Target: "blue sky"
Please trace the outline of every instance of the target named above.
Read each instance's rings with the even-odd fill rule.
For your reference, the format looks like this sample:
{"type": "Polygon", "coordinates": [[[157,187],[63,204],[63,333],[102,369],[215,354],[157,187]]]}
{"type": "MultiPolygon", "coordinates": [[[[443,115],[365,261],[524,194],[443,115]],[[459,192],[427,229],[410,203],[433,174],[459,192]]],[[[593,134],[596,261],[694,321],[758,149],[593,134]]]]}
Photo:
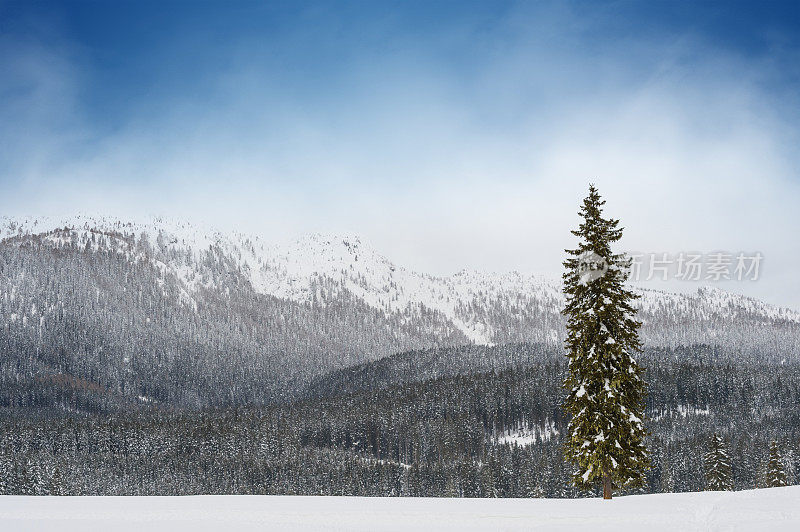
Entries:
{"type": "Polygon", "coordinates": [[[628,226],[625,247],[638,251],[747,250],[764,252],[764,277],[757,283],[726,287],[800,309],[798,222],[799,187],[800,2],[225,2],[0,2],[0,209],[10,214],[65,214],[76,211],[133,216],[164,213],[259,233],[274,241],[309,231],[357,232],[400,263],[441,275],[468,268],[558,273],[578,203],[591,180],[609,200],[608,209],[628,226]]]}

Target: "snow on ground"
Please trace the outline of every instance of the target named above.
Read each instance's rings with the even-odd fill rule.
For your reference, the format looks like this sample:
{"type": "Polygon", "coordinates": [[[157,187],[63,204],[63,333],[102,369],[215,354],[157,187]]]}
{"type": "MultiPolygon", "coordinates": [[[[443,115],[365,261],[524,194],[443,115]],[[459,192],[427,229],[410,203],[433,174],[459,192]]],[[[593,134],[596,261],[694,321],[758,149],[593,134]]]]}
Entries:
{"type": "Polygon", "coordinates": [[[510,430],[497,435],[495,439],[500,444],[510,444],[520,446],[525,446],[533,444],[539,441],[549,441],[553,436],[559,434],[553,422],[549,419],[541,426],[535,426],[531,428],[524,429],[510,430]]]}
{"type": "Polygon", "coordinates": [[[0,496],[0,530],[45,530],[76,531],[95,530],[134,531],[168,530],[172,532],[212,530],[400,530],[581,530],[622,532],[631,530],[664,531],[708,531],[723,530],[800,531],[800,486],[734,492],[710,492],[629,496],[607,501],[599,499],[465,499],[233,496],[163,497],[40,497],[0,496]]]}

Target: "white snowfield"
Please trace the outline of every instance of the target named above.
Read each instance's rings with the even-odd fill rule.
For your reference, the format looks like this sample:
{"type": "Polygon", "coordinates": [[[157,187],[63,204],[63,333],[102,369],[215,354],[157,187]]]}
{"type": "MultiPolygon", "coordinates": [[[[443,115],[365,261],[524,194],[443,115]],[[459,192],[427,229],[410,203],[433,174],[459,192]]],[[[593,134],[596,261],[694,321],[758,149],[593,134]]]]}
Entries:
{"type": "Polygon", "coordinates": [[[0,496],[0,531],[40,530],[81,531],[97,530],[138,531],[168,530],[172,532],[211,530],[237,531],[242,530],[344,530],[367,531],[390,530],[468,530],[641,531],[800,531],[800,486],[734,492],[709,492],[628,496],[606,501],[599,499],[466,499],[239,496],[148,497],[46,497],[0,496]]]}

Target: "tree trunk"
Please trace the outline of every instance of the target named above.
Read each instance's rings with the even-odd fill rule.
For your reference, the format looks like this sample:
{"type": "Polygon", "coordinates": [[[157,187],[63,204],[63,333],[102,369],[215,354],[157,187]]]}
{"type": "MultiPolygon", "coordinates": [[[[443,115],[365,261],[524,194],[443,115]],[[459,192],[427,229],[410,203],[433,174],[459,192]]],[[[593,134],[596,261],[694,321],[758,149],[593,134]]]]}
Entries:
{"type": "Polygon", "coordinates": [[[612,483],[610,474],[606,472],[603,477],[603,499],[612,499],[612,483]]]}

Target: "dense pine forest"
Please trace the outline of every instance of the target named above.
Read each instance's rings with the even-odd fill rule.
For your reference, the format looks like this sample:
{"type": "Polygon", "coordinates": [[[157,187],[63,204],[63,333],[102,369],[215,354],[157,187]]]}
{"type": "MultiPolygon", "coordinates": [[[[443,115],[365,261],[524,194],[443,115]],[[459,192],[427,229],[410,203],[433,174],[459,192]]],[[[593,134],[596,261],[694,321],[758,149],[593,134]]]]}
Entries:
{"type": "MultiPolygon", "coordinates": [[[[572,487],[561,449],[566,422],[560,410],[565,366],[558,353],[542,346],[522,344],[500,348],[471,347],[407,352],[387,360],[335,372],[312,383],[300,398],[265,406],[192,410],[142,405],[122,412],[117,409],[94,414],[70,413],[68,399],[61,409],[5,408],[0,423],[0,488],[3,493],[26,494],[330,494],[380,496],[573,497],[586,495],[572,487]],[[463,374],[444,362],[481,353],[498,367],[476,374],[463,374]],[[430,369],[415,380],[407,369],[419,364],[430,369]],[[345,379],[343,375],[370,375],[369,379],[345,379]]],[[[775,440],[788,484],[797,483],[800,466],[800,365],[737,364],[717,349],[701,346],[680,350],[650,349],[640,357],[649,385],[646,426],[653,463],[644,492],[697,491],[707,487],[705,458],[716,432],[729,450],[734,490],[766,486],[771,441],[775,440]]]]}

